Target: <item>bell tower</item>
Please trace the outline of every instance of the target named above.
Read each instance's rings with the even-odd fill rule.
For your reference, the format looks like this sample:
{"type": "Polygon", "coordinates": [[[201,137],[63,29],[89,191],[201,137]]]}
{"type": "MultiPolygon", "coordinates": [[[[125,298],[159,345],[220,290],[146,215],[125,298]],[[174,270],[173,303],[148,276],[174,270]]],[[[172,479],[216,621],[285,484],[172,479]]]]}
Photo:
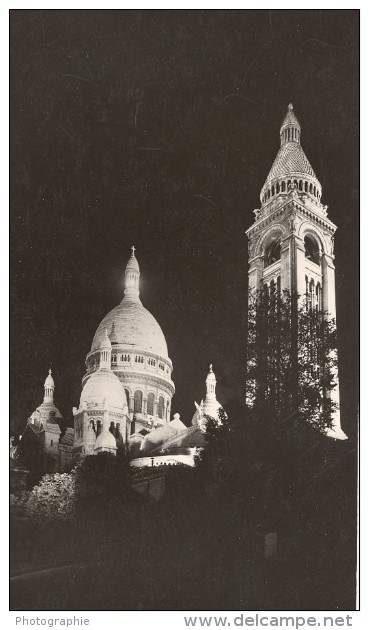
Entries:
{"type": "MultiPolygon", "coordinates": [[[[301,127],[290,103],[280,130],[280,147],[271,169],[261,190],[260,199],[261,205],[259,209],[254,210],[255,219],[253,225],[247,230],[249,263],[249,290],[280,291],[287,290],[305,298],[310,308],[323,313],[325,317],[336,318],[334,248],[334,235],[336,227],[327,215],[327,207],[321,203],[322,188],[301,146],[301,127]]],[[[337,439],[347,439],[340,426],[340,414],[338,405],[329,435],[337,439]]],[[[339,403],[338,373],[336,379],[336,386],[330,395],[335,402],[339,403]]]]}

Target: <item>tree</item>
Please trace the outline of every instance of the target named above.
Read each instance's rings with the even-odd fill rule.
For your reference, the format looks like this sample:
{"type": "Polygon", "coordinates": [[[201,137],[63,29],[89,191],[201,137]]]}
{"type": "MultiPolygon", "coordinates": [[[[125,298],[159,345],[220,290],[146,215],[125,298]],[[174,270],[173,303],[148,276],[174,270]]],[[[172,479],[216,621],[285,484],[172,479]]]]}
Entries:
{"type": "Polygon", "coordinates": [[[104,452],[93,456],[86,457],[76,468],[75,498],[77,515],[84,520],[89,519],[97,521],[109,520],[113,522],[119,513],[128,513],[137,506],[139,500],[131,485],[131,471],[128,456],[123,452],[116,456],[104,452]]]}
{"type": "Polygon", "coordinates": [[[249,291],[247,330],[246,355],[246,403],[251,408],[268,408],[277,422],[293,415],[297,422],[307,421],[324,433],[332,424],[333,415],[337,406],[331,394],[337,384],[336,328],[334,319],[314,308],[297,294],[286,290],[281,293],[272,287],[270,291],[249,291]]]}
{"type": "Polygon", "coordinates": [[[34,487],[30,493],[26,506],[26,511],[31,518],[42,522],[49,521],[67,521],[71,519],[74,513],[75,505],[75,470],[70,473],[54,474],[48,474],[43,477],[38,485],[34,487]]]}

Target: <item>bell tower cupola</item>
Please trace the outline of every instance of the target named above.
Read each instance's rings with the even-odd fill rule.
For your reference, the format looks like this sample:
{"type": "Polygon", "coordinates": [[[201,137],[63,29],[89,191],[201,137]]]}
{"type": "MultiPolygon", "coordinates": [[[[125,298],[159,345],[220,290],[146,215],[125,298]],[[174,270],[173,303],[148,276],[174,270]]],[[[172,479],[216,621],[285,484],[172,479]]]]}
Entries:
{"type": "Polygon", "coordinates": [[[294,113],[293,106],[291,103],[288,106],[288,110],[283,122],[280,130],[280,134],[281,146],[289,142],[293,142],[300,143],[301,129],[300,125],[294,113]]]}

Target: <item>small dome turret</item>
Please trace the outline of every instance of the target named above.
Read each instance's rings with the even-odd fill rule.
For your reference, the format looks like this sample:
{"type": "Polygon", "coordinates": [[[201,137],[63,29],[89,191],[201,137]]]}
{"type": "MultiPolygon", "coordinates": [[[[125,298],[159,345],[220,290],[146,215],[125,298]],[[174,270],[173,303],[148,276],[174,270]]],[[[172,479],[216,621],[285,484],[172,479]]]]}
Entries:
{"type": "Polygon", "coordinates": [[[105,428],[98,437],[94,446],[94,451],[98,453],[99,452],[110,452],[114,454],[117,451],[116,440],[110,431],[105,428]]]}
{"type": "Polygon", "coordinates": [[[192,425],[204,430],[205,430],[204,417],[209,416],[215,420],[219,420],[219,410],[222,409],[222,405],[216,400],[216,378],[214,373],[212,364],[210,364],[208,374],[206,378],[206,395],[205,400],[202,400],[200,404],[195,403],[196,410],[192,419],[192,425]]]}
{"type": "Polygon", "coordinates": [[[55,385],[51,369],[51,367],[44,382],[44,397],[43,401],[30,416],[30,420],[33,424],[35,422],[42,423],[44,426],[46,423],[57,424],[62,419],[62,415],[59,410],[55,405],[54,400],[54,395],[55,385]]]}
{"type": "Polygon", "coordinates": [[[123,410],[127,405],[126,395],[123,387],[117,376],[112,371],[99,369],[89,377],[82,390],[80,401],[80,406],[83,406],[84,403],[89,404],[98,404],[103,407],[105,400],[110,406],[119,410],[123,410]]]}

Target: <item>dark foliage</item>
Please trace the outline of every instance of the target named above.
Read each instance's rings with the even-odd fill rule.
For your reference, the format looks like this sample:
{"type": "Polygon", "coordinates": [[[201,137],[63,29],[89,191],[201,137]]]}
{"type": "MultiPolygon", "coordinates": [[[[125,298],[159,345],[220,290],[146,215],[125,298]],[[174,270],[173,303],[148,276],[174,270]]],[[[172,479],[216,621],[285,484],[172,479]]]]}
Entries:
{"type": "Polygon", "coordinates": [[[308,424],[302,425],[292,417],[277,425],[269,407],[260,405],[257,410],[218,425],[208,421],[208,443],[195,469],[178,466],[154,471],[165,478],[165,494],[157,501],[132,491],[127,461],[104,454],[86,459],[77,472],[80,517],[73,525],[38,526],[37,531],[26,523],[16,523],[12,543],[13,566],[26,559],[33,567],[72,564],[53,575],[46,598],[42,585],[46,577],[14,584],[11,592],[14,608],[123,609],[351,609],[355,606],[356,530],[355,484],[356,480],[355,454],[351,444],[329,441],[308,424]],[[264,556],[265,535],[277,532],[277,554],[268,561],[264,556]]]}
{"type": "Polygon", "coordinates": [[[246,377],[246,402],[250,407],[268,405],[276,422],[280,422],[292,414],[302,424],[308,422],[323,433],[332,426],[333,415],[337,407],[334,395],[334,391],[337,385],[337,340],[335,320],[314,308],[296,293],[285,290],[281,293],[275,289],[269,296],[262,291],[250,291],[248,303],[246,357],[247,372],[246,377]]]}

